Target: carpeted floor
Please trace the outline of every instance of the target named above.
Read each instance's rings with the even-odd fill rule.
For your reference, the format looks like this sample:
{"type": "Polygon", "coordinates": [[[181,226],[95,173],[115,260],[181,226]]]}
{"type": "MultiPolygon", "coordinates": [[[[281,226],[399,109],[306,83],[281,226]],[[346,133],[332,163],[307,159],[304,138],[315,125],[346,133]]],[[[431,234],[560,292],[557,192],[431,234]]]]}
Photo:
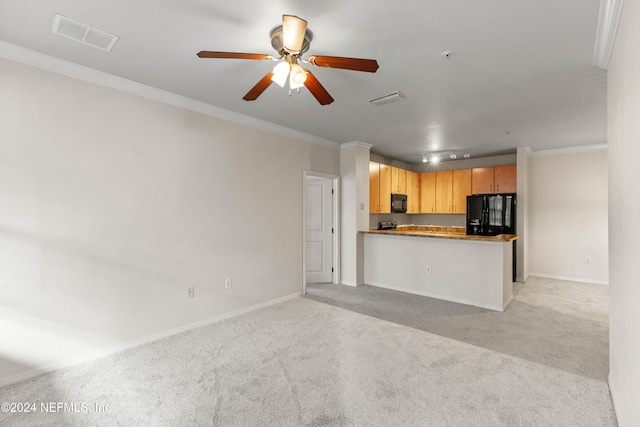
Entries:
{"type": "Polygon", "coordinates": [[[537,279],[531,279],[519,292],[504,314],[365,286],[356,288],[328,285],[308,286],[308,295],[178,335],[87,364],[49,374],[0,389],[1,402],[37,402],[38,410],[33,413],[0,413],[0,426],[120,425],[125,426],[195,426],[200,425],[263,426],[616,426],[615,417],[606,381],[608,370],[607,286],[537,279]],[[39,409],[41,402],[76,404],[78,411],[47,413],[39,409]]]}

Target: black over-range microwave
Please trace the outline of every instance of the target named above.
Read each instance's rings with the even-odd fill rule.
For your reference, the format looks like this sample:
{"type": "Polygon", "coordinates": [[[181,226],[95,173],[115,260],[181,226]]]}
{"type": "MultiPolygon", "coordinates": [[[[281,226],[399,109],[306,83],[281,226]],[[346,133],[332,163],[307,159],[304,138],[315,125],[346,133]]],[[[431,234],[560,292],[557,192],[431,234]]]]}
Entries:
{"type": "Polygon", "coordinates": [[[406,213],[407,207],[407,195],[401,194],[391,193],[391,213],[406,213]]]}

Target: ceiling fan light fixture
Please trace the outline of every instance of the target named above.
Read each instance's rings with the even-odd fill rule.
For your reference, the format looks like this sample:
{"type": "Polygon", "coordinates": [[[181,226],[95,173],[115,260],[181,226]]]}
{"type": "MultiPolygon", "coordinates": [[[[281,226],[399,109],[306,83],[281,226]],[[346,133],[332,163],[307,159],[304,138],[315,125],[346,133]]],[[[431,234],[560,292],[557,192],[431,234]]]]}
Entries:
{"type": "Polygon", "coordinates": [[[274,67],[273,71],[273,75],[271,78],[271,80],[283,88],[285,86],[287,78],[289,75],[290,68],[290,64],[286,62],[280,62],[274,67]]]}
{"type": "Polygon", "coordinates": [[[300,89],[300,88],[304,86],[304,83],[300,83],[296,82],[294,77],[292,73],[289,78],[289,84],[290,90],[300,89]]]}
{"type": "Polygon", "coordinates": [[[291,81],[295,83],[296,85],[303,86],[307,78],[307,74],[303,68],[299,65],[294,63],[291,67],[291,71],[290,75],[291,81]]]}
{"type": "Polygon", "coordinates": [[[304,40],[307,26],[307,21],[304,20],[296,16],[290,15],[283,15],[283,30],[282,41],[284,49],[291,54],[299,54],[302,50],[304,40]]]}

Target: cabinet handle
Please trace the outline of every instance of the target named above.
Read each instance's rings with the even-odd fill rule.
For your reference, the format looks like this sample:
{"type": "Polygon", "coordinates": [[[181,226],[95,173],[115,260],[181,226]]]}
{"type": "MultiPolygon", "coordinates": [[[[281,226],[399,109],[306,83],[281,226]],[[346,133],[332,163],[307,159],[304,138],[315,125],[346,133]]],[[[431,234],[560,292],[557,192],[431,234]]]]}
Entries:
{"type": "Polygon", "coordinates": [[[496,192],[499,193],[500,192],[499,188],[499,184],[497,184],[496,187],[496,192]]]}

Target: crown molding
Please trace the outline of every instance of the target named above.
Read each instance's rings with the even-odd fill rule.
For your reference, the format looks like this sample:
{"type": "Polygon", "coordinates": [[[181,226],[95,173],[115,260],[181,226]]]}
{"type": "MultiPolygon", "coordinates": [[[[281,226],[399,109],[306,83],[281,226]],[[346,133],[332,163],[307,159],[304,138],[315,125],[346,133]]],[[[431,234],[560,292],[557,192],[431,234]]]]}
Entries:
{"type": "Polygon", "coordinates": [[[533,151],[529,155],[533,157],[548,156],[550,155],[567,154],[586,152],[605,150],[608,148],[607,144],[596,144],[592,145],[588,145],[571,147],[552,149],[533,151]]]}
{"type": "Polygon", "coordinates": [[[524,147],[518,148],[518,154],[521,148],[523,149],[526,156],[530,156],[529,157],[533,155],[533,151],[530,147],[526,146],[528,147],[524,147]]]}
{"type": "Polygon", "coordinates": [[[593,60],[593,64],[603,69],[607,69],[612,52],[624,2],[624,0],[601,0],[594,49],[593,60]]]}
{"type": "Polygon", "coordinates": [[[358,141],[351,141],[353,142],[349,142],[341,144],[340,147],[341,149],[348,148],[355,148],[353,147],[363,148],[369,150],[373,147],[373,145],[365,143],[358,141]]]}
{"type": "Polygon", "coordinates": [[[340,144],[336,142],[292,129],[246,115],[235,112],[200,101],[136,82],[74,63],[8,43],[0,40],[0,57],[36,67],[87,82],[143,97],[152,100],[236,123],[317,144],[334,148],[339,148],[340,144]]]}

